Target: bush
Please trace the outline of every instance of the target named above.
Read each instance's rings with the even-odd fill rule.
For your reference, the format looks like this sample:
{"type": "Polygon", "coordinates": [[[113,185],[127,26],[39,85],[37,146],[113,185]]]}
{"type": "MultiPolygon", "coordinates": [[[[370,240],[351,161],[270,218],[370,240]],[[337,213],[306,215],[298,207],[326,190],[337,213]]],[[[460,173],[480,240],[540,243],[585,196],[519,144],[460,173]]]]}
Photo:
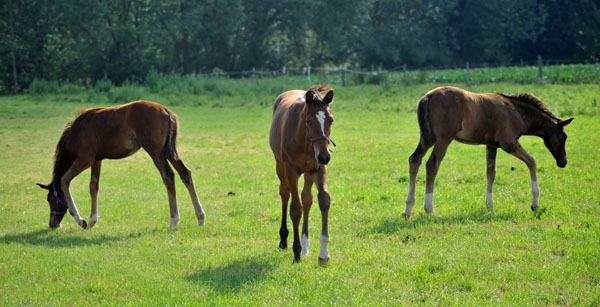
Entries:
{"type": "Polygon", "coordinates": [[[59,89],[58,83],[55,81],[51,81],[51,82],[40,79],[35,78],[31,84],[29,85],[28,89],[31,94],[41,95],[46,94],[56,94],[58,91],[58,87],[59,89]]]}
{"type": "Polygon", "coordinates": [[[139,85],[126,82],[121,87],[115,87],[111,89],[107,96],[110,101],[116,103],[125,103],[137,100],[147,99],[148,93],[145,87],[139,85]]]}
{"type": "Polygon", "coordinates": [[[97,92],[106,93],[108,93],[113,87],[113,85],[111,81],[109,80],[98,80],[95,84],[93,89],[97,92]]]}

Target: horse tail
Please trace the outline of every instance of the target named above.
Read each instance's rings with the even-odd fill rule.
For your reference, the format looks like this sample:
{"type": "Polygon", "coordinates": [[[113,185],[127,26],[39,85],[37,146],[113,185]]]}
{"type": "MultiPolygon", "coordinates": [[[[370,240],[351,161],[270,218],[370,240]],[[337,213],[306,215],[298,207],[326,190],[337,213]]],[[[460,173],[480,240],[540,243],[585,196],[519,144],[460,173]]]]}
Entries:
{"type": "Polygon", "coordinates": [[[170,159],[180,160],[176,146],[177,142],[178,125],[177,116],[169,110],[167,110],[169,117],[169,129],[165,143],[163,147],[163,154],[165,158],[170,159]]]}
{"type": "Polygon", "coordinates": [[[423,147],[428,148],[432,146],[435,142],[435,136],[432,131],[431,124],[429,119],[428,108],[430,97],[430,95],[426,95],[419,101],[417,111],[419,125],[420,131],[420,142],[423,147]]]}

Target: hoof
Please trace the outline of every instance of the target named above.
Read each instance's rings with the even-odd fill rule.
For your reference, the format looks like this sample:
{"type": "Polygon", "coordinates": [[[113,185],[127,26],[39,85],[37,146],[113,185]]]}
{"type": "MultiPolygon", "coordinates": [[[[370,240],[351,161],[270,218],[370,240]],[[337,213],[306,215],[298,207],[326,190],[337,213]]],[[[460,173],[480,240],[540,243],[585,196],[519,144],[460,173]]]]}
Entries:
{"type": "Polygon", "coordinates": [[[533,205],[530,207],[532,211],[537,211],[535,210],[539,209],[539,205],[537,206],[533,206],[533,205]]]}
{"type": "Polygon", "coordinates": [[[403,212],[402,211],[402,216],[406,219],[410,218],[410,215],[412,214],[405,212],[407,211],[403,212]]]}
{"type": "Polygon", "coordinates": [[[428,214],[434,214],[434,211],[432,207],[431,208],[425,207],[425,212],[428,214]]]}
{"type": "Polygon", "coordinates": [[[287,249],[288,245],[287,246],[287,242],[280,242],[279,247],[281,249],[287,249]]]}
{"type": "Polygon", "coordinates": [[[329,259],[331,258],[324,258],[318,257],[318,262],[320,266],[324,266],[328,265],[329,259]]]}
{"type": "Polygon", "coordinates": [[[81,219],[79,223],[79,224],[83,229],[87,229],[88,225],[86,221],[84,220],[86,219],[81,219]]]}
{"type": "Polygon", "coordinates": [[[300,259],[301,261],[300,257],[296,258],[295,256],[293,263],[300,263],[300,259]]]}
{"type": "Polygon", "coordinates": [[[198,220],[198,224],[199,226],[203,226],[205,223],[205,219],[203,216],[202,218],[198,220]]]}

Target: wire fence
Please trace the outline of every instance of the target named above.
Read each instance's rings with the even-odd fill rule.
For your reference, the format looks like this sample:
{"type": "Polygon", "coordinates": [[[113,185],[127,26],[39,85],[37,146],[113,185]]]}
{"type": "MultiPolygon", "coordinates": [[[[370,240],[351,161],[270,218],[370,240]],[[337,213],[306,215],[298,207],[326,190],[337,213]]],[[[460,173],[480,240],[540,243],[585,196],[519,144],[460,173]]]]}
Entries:
{"type": "Polygon", "coordinates": [[[545,80],[553,82],[573,82],[594,83],[600,81],[600,63],[596,61],[590,61],[586,62],[574,59],[560,60],[538,57],[537,60],[523,61],[493,65],[482,63],[474,63],[466,62],[464,66],[453,65],[437,66],[412,67],[405,65],[394,67],[388,69],[364,70],[339,66],[325,66],[321,67],[301,66],[294,67],[287,66],[274,70],[259,70],[255,69],[229,72],[218,71],[207,73],[198,73],[197,76],[244,78],[255,78],[278,77],[297,79],[304,78],[308,83],[325,80],[329,83],[345,85],[349,83],[380,83],[386,81],[393,81],[408,84],[432,82],[456,82],[473,83],[506,81],[525,82],[540,80],[545,80]]]}

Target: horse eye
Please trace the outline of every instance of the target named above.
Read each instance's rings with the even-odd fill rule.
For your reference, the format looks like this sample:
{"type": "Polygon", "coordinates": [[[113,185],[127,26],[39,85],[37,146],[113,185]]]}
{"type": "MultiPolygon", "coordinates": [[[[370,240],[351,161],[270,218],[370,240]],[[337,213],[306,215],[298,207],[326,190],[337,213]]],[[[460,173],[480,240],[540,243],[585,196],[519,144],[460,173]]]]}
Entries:
{"type": "Polygon", "coordinates": [[[311,122],[308,120],[306,120],[306,124],[307,126],[311,126],[311,122]]]}

